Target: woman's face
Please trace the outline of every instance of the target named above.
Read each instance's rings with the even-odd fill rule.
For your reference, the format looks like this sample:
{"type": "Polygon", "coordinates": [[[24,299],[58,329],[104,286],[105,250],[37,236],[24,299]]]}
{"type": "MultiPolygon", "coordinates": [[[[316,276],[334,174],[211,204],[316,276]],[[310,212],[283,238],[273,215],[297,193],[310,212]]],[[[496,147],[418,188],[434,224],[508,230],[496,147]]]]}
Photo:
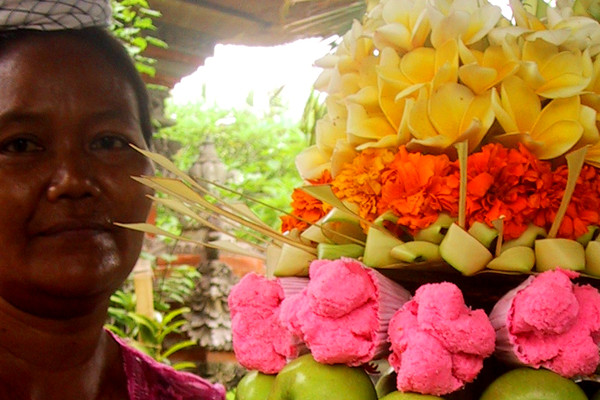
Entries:
{"type": "Polygon", "coordinates": [[[110,295],[124,280],[137,259],[143,234],[114,226],[111,222],[143,222],[149,209],[148,190],[130,177],[153,172],[149,161],[127,145],[145,146],[140,126],[136,98],[130,84],[89,45],[67,36],[59,36],[50,40],[43,38],[27,39],[9,47],[0,54],[0,297],[17,308],[38,315],[65,317],[82,313],[110,295]]]}

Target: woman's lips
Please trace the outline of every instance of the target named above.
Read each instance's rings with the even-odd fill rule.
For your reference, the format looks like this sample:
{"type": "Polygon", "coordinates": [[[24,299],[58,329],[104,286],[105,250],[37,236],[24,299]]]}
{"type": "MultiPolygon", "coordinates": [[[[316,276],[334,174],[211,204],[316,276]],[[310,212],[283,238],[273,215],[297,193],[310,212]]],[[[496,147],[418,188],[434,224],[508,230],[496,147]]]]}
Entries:
{"type": "Polygon", "coordinates": [[[35,232],[34,236],[38,236],[45,237],[72,234],[98,234],[112,231],[114,227],[106,221],[102,222],[98,221],[78,220],[69,220],[52,223],[44,226],[35,232]]]}

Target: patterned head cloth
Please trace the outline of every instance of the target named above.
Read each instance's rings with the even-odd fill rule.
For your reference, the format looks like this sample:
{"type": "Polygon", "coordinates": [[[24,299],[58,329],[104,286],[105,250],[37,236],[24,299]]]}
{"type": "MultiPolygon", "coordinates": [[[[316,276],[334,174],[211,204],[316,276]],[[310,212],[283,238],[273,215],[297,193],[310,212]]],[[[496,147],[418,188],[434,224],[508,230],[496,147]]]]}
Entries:
{"type": "Polygon", "coordinates": [[[0,30],[28,29],[45,31],[71,29],[77,29],[96,26],[103,27],[108,26],[111,20],[111,11],[109,0],[0,0],[0,30]]]}

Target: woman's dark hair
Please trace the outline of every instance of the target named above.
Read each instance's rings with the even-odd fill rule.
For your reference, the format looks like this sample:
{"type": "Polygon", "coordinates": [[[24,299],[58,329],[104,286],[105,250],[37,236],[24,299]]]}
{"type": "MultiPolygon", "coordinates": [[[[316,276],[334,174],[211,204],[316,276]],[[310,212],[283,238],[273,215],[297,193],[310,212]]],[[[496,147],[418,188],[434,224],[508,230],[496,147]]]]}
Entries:
{"type": "Polygon", "coordinates": [[[105,29],[97,27],[90,28],[54,31],[41,31],[21,29],[6,31],[0,31],[0,52],[9,45],[11,45],[18,41],[25,40],[37,35],[42,35],[46,37],[50,35],[69,35],[80,39],[96,49],[104,56],[106,61],[114,67],[129,83],[134,91],[137,102],[141,131],[148,146],[150,146],[153,132],[150,113],[149,97],[146,86],[137,70],[133,61],[129,54],[121,42],[105,29]]]}

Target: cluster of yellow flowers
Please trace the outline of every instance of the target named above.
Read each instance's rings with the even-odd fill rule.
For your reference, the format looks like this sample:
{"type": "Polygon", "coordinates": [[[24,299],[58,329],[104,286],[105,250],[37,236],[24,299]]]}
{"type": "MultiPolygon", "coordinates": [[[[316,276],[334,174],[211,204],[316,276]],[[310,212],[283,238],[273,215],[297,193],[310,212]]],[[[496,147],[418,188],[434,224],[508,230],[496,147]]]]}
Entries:
{"type": "Polygon", "coordinates": [[[371,5],[362,23],[356,22],[333,53],[316,61],[323,71],[315,84],[316,89],[327,93],[327,113],[317,124],[316,144],[299,154],[295,162],[303,179],[318,179],[326,169],[333,175],[365,148],[396,148],[404,144],[408,150],[432,154],[454,154],[454,143],[467,141],[470,153],[492,140],[513,148],[521,143],[540,160],[554,160],[577,148],[588,146],[585,162],[600,167],[600,25],[594,18],[577,13],[573,3],[559,0],[555,7],[547,7],[541,18],[529,12],[519,0],[511,0],[512,21],[503,16],[500,8],[482,0],[381,0],[371,5]]]}

